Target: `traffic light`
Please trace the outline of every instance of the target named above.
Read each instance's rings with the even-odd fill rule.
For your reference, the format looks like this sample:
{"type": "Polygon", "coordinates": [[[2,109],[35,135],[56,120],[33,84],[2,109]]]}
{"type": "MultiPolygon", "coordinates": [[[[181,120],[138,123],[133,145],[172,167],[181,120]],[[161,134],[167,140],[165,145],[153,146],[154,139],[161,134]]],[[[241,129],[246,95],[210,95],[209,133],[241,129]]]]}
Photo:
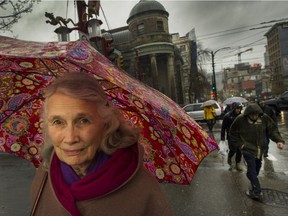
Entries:
{"type": "Polygon", "coordinates": [[[214,85],[212,85],[212,92],[214,93],[216,90],[216,86],[214,85]]]}
{"type": "Polygon", "coordinates": [[[216,90],[216,86],[213,84],[211,88],[211,97],[212,99],[216,99],[216,93],[217,95],[216,90]]]}
{"type": "Polygon", "coordinates": [[[117,63],[118,67],[123,68],[124,66],[123,56],[121,55],[119,55],[117,59],[117,63]]]}
{"type": "Polygon", "coordinates": [[[112,47],[113,39],[109,39],[103,38],[103,39],[104,55],[111,61],[113,62],[115,59],[115,57],[113,53],[114,51],[114,47],[112,47]]]}

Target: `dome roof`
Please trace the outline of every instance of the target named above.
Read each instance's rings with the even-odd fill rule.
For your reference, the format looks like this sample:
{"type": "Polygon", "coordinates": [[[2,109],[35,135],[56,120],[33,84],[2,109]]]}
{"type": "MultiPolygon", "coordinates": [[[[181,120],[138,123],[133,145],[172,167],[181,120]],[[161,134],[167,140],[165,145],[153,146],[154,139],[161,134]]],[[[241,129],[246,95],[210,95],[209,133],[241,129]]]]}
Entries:
{"type": "Polygon", "coordinates": [[[132,19],[135,17],[140,15],[149,13],[154,12],[158,12],[161,14],[167,14],[165,15],[169,16],[169,14],[166,10],[162,4],[157,1],[153,0],[140,0],[132,9],[130,12],[129,17],[127,21],[127,23],[132,19]]]}

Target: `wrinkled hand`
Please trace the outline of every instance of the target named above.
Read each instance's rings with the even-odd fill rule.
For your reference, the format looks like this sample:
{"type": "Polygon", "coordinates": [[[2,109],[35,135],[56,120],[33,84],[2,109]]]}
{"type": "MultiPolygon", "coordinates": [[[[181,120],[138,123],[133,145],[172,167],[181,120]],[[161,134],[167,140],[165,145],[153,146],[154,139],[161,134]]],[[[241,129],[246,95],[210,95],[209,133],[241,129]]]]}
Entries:
{"type": "Polygon", "coordinates": [[[277,143],[277,148],[279,149],[283,149],[284,147],[284,143],[280,142],[277,143]]]}

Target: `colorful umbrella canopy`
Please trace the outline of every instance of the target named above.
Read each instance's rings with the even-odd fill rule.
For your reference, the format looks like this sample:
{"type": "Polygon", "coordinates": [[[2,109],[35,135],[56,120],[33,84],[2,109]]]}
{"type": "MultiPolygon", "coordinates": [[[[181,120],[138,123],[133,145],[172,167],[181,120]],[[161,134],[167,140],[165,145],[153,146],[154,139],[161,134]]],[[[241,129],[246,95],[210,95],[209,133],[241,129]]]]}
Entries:
{"type": "Polygon", "coordinates": [[[39,149],[43,143],[42,130],[41,109],[43,102],[41,91],[54,79],[61,75],[72,71],[86,73],[99,80],[108,97],[116,106],[120,108],[124,117],[142,129],[140,144],[145,148],[144,163],[145,167],[161,182],[171,182],[179,184],[189,184],[201,161],[212,151],[218,148],[217,143],[191,118],[177,105],[173,101],[163,94],[133,78],[122,70],[115,66],[107,59],[95,50],[87,41],[67,42],[54,42],[46,43],[23,41],[0,36],[0,80],[1,84],[0,95],[0,151],[8,152],[19,156],[31,162],[38,168],[40,161],[39,149]]]}
{"type": "Polygon", "coordinates": [[[230,104],[235,103],[233,102],[246,103],[248,102],[245,98],[241,97],[231,97],[229,98],[228,98],[222,102],[227,105],[230,104]]]}

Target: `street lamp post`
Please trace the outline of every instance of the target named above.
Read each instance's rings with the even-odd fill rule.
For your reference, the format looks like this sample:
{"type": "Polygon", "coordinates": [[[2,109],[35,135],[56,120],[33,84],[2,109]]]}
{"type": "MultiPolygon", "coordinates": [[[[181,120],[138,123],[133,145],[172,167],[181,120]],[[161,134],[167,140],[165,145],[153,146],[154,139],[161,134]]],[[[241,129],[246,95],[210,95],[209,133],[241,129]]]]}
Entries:
{"type": "Polygon", "coordinates": [[[45,22],[54,25],[59,25],[61,26],[54,31],[58,34],[59,41],[69,41],[70,39],[69,34],[74,30],[78,30],[80,40],[86,40],[97,50],[107,57],[110,61],[114,62],[114,47],[110,44],[112,44],[113,40],[112,38],[103,37],[101,33],[101,29],[102,21],[97,18],[99,14],[100,4],[100,0],[88,0],[88,6],[84,0],[75,0],[77,8],[78,16],[78,22],[76,25],[70,18],[66,19],[60,16],[55,17],[53,13],[45,13],[45,17],[49,19],[45,22]],[[74,26],[70,29],[67,25],[72,22],[74,26]]]}
{"type": "Polygon", "coordinates": [[[212,81],[212,88],[214,96],[214,100],[216,100],[216,102],[218,98],[217,95],[217,87],[216,83],[215,68],[215,59],[214,61],[216,53],[221,50],[229,49],[232,47],[224,47],[222,48],[221,48],[213,52],[214,51],[211,51],[212,63],[212,70],[213,74],[212,81]]]}

